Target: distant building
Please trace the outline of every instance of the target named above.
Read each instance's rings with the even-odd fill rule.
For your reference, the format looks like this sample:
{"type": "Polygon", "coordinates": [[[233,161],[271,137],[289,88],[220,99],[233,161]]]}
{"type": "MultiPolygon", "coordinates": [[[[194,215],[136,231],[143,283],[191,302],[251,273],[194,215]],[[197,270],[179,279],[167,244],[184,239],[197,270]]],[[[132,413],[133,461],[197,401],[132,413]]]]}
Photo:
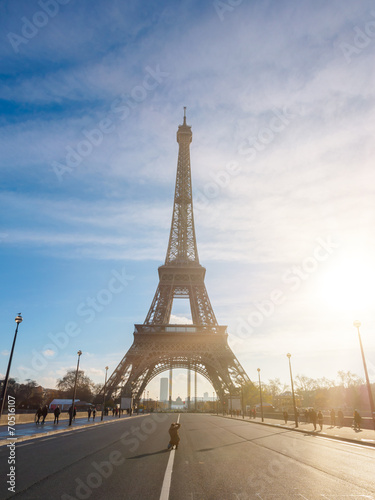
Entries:
{"type": "Polygon", "coordinates": [[[160,381],[160,401],[168,401],[168,378],[161,378],[160,381]]]}
{"type": "Polygon", "coordinates": [[[203,400],[205,401],[209,400],[209,396],[208,392],[204,392],[203,396],[203,400]]]}
{"type": "MultiPolygon", "coordinates": [[[[69,399],[54,399],[49,405],[49,410],[52,411],[58,406],[59,406],[61,411],[68,411],[69,408],[72,404],[72,400],[71,398],[69,399]]],[[[75,400],[75,405],[80,402],[79,400],[75,400]]]]}
{"type": "Polygon", "coordinates": [[[174,402],[173,400],[172,403],[172,408],[175,409],[183,409],[185,404],[185,403],[179,395],[174,402]]]}

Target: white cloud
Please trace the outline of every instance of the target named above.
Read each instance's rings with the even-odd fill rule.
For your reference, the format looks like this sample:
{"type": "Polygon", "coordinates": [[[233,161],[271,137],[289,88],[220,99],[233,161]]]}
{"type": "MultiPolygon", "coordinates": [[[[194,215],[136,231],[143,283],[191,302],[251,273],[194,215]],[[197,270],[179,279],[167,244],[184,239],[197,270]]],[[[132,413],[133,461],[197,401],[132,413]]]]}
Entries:
{"type": "Polygon", "coordinates": [[[54,350],[51,349],[47,349],[43,351],[42,350],[42,354],[46,357],[48,358],[53,357],[57,354],[56,353],[54,350]]]}

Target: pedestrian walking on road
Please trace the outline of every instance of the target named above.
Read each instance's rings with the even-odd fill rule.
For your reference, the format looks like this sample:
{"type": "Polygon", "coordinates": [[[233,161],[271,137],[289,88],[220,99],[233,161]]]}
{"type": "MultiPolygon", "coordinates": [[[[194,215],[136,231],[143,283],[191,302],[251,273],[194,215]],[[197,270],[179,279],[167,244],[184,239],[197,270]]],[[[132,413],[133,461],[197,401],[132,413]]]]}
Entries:
{"type": "Polygon", "coordinates": [[[96,408],[93,408],[92,412],[93,420],[94,422],[95,420],[96,412],[96,408]]]}
{"type": "Polygon", "coordinates": [[[321,411],[319,410],[318,414],[317,415],[318,423],[320,427],[320,430],[323,430],[323,415],[321,411]]]}
{"type": "Polygon", "coordinates": [[[283,417],[286,425],[288,422],[288,413],[289,412],[285,411],[283,413],[283,417]]]}
{"type": "Polygon", "coordinates": [[[58,424],[59,422],[59,417],[61,412],[59,406],[57,406],[54,411],[54,424],[58,424]]]}
{"type": "Polygon", "coordinates": [[[45,405],[42,410],[42,413],[43,419],[41,423],[43,424],[45,423],[45,419],[48,414],[48,407],[49,406],[45,405]]]}
{"type": "Polygon", "coordinates": [[[88,410],[88,422],[90,420],[92,409],[91,411],[91,407],[89,407],[88,410]]]}
{"type": "Polygon", "coordinates": [[[177,450],[180,440],[180,439],[178,431],[181,425],[182,424],[176,423],[172,423],[169,429],[170,441],[167,448],[169,450],[173,449],[174,446],[176,450],[177,450]]]}

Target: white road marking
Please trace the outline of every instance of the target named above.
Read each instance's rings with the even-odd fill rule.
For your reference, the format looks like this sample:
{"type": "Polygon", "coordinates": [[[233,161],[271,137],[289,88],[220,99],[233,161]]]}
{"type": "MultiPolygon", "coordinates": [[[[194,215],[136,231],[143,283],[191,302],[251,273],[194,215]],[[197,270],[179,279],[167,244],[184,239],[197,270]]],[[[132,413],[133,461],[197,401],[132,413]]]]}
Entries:
{"type": "MultiPolygon", "coordinates": [[[[169,459],[168,461],[162,486],[160,498],[159,500],[168,500],[169,498],[170,489],[172,476],[173,466],[175,454],[175,449],[171,449],[169,459]]],[[[179,414],[177,419],[177,423],[179,423],[180,418],[180,414],[179,414]]]]}

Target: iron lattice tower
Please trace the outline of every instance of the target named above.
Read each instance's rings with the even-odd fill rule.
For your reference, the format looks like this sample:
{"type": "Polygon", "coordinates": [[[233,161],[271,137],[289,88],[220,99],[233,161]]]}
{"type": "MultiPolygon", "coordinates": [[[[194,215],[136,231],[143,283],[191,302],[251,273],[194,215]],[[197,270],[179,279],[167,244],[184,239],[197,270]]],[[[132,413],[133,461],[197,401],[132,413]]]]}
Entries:
{"type": "Polygon", "coordinates": [[[120,391],[124,397],[132,397],[138,402],[147,384],[157,375],[171,368],[184,368],[199,373],[209,380],[220,398],[230,394],[239,394],[240,387],[251,381],[227,343],[227,327],[218,325],[206,289],[204,281],[206,269],[199,264],[194,223],[190,157],[190,144],[192,140],[191,126],[186,125],[186,108],[185,108],[183,124],[178,127],[177,138],[179,149],[172,221],[165,263],[158,268],[159,284],[144,323],[135,325],[134,342],[107,382],[106,391],[107,395],[120,391]],[[188,298],[191,310],[192,324],[180,325],[170,324],[173,300],[177,298],[188,298]]]}

